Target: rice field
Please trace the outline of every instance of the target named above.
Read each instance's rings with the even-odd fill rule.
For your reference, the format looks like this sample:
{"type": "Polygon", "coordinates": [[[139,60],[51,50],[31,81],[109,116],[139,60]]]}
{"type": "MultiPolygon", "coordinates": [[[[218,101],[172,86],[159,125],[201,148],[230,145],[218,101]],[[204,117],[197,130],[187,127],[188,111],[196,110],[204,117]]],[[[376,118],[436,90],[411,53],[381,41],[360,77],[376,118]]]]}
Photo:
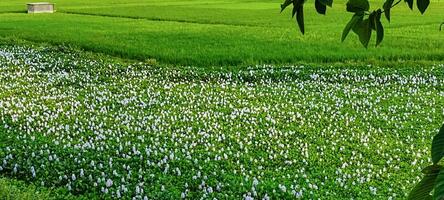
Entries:
{"type": "MultiPolygon", "coordinates": [[[[417,10],[410,11],[404,1],[392,10],[392,23],[382,20],[386,31],[384,43],[379,47],[374,47],[374,40],[370,49],[364,49],[355,34],[351,34],[345,42],[341,43],[341,33],[353,14],[345,12],[346,0],[335,1],[333,8],[329,8],[326,17],[316,14],[313,1],[306,2],[305,17],[307,30],[305,36],[301,35],[289,10],[279,14],[281,0],[170,0],[166,1],[154,0],[55,0],[57,13],[47,15],[29,15],[25,13],[27,0],[1,0],[0,5],[0,37],[48,43],[58,45],[63,44],[77,47],[90,51],[142,61],[154,59],[161,63],[173,65],[189,65],[204,68],[211,66],[220,66],[229,67],[262,64],[289,65],[313,63],[360,62],[367,64],[370,60],[383,66],[388,61],[421,61],[426,60],[443,61],[444,32],[439,32],[439,26],[444,20],[444,4],[436,0],[432,0],[428,11],[422,16],[417,10]]],[[[372,9],[382,7],[383,1],[371,0],[372,9]]]]}
{"type": "Polygon", "coordinates": [[[375,66],[341,67],[257,65],[242,69],[235,73],[222,70],[205,71],[197,67],[170,68],[138,62],[127,62],[63,47],[15,45],[1,45],[0,51],[0,175],[22,180],[40,187],[56,189],[55,198],[63,198],[72,193],[76,198],[101,199],[294,199],[403,199],[420,176],[420,169],[430,163],[429,154],[431,140],[444,119],[444,66],[384,68],[375,66]]]}

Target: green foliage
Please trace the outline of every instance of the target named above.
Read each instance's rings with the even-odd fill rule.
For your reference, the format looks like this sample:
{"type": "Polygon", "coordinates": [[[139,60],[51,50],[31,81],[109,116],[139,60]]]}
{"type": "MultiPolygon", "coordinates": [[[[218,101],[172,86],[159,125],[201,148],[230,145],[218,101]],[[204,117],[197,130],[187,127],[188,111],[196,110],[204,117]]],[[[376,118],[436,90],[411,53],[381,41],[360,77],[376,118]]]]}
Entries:
{"type": "Polygon", "coordinates": [[[435,184],[434,188],[435,190],[433,194],[433,199],[437,200],[441,200],[444,199],[444,172],[440,171],[435,181],[435,184]]]}
{"type": "Polygon", "coordinates": [[[344,41],[346,38],[348,34],[353,27],[355,27],[356,24],[360,23],[363,19],[363,15],[358,13],[356,13],[348,23],[344,29],[343,31],[341,40],[344,41]]]}
{"type": "MultiPolygon", "coordinates": [[[[296,23],[297,23],[302,34],[305,34],[304,15],[303,6],[305,2],[305,0],[286,0],[281,6],[281,12],[285,10],[285,8],[292,4],[293,5],[292,16],[293,18],[296,14],[296,23]]],[[[325,14],[325,9],[323,10],[324,14],[325,14]]],[[[317,7],[316,7],[317,9],[319,8],[317,7]]],[[[318,12],[320,12],[319,10],[318,12]]]]}
{"type": "Polygon", "coordinates": [[[431,197],[430,193],[433,189],[435,183],[436,177],[439,175],[437,174],[426,174],[421,181],[414,187],[409,196],[408,199],[413,200],[422,200],[431,199],[431,197]]]}
{"type": "Polygon", "coordinates": [[[424,176],[422,180],[413,188],[408,197],[409,200],[427,199],[440,200],[444,199],[444,173],[443,166],[439,165],[438,164],[444,155],[444,124],[439,131],[438,134],[434,136],[432,143],[431,158],[432,156],[433,165],[427,167],[422,170],[424,176]],[[433,190],[433,195],[431,194],[433,190]]]}
{"type": "Polygon", "coordinates": [[[50,192],[45,190],[46,191],[41,191],[37,190],[35,186],[31,185],[24,184],[23,182],[18,181],[4,178],[0,178],[0,199],[3,200],[43,200],[50,199],[49,196],[50,192]]]}
{"type": "Polygon", "coordinates": [[[377,46],[382,42],[384,35],[384,30],[383,26],[381,22],[381,13],[382,13],[380,9],[377,9],[379,10],[373,12],[369,17],[372,28],[376,33],[376,46],[377,46]]]}
{"type": "Polygon", "coordinates": [[[370,6],[368,0],[349,0],[346,5],[346,9],[348,12],[359,13],[363,14],[364,12],[369,10],[370,6]]]}
{"type": "MultiPolygon", "coordinates": [[[[68,193],[67,191],[61,188],[49,189],[45,187],[37,186],[34,184],[18,180],[0,177],[0,200],[88,200],[95,198],[92,196],[73,195],[68,193]]],[[[0,137],[2,134],[0,131],[0,137]]]]}
{"type": "MultiPolygon", "coordinates": [[[[281,12],[285,10],[285,8],[292,4],[293,6],[292,16],[294,17],[296,14],[296,21],[302,34],[306,33],[305,32],[304,18],[304,14],[303,6],[305,2],[305,0],[284,0],[286,1],[282,4],[281,5],[281,12]]],[[[325,15],[326,14],[327,6],[332,7],[333,1],[334,0],[315,0],[315,8],[317,12],[317,13],[325,15]]]]}
{"type": "Polygon", "coordinates": [[[372,31],[371,26],[370,20],[369,19],[365,19],[356,23],[354,27],[352,27],[353,32],[357,34],[359,37],[360,42],[367,48],[368,45],[370,40],[372,31]]]}
{"type": "Polygon", "coordinates": [[[390,12],[394,2],[394,0],[386,0],[386,1],[383,5],[384,13],[386,17],[386,18],[390,23],[390,12]]]}
{"type": "Polygon", "coordinates": [[[428,7],[430,3],[430,0],[417,0],[417,4],[418,10],[422,13],[420,14],[424,14],[424,13],[428,7]]]}
{"type": "MultiPolygon", "coordinates": [[[[380,19],[382,13],[385,13],[386,18],[390,23],[390,12],[393,7],[399,4],[400,0],[394,4],[394,0],[387,0],[383,5],[383,9],[378,9],[371,12],[369,11],[370,7],[370,4],[368,0],[349,0],[346,4],[346,8],[347,12],[355,13],[353,17],[349,22],[344,29],[341,40],[344,41],[348,34],[351,29],[359,36],[359,40],[364,47],[367,48],[371,37],[372,31],[376,31],[376,47],[382,42],[384,35],[384,29],[380,19]],[[368,18],[362,20],[366,15],[368,18]]],[[[417,7],[421,14],[424,14],[430,4],[430,0],[417,0],[417,7]]],[[[326,8],[326,4],[322,4],[319,0],[315,0],[315,5],[316,9],[319,14],[325,14],[326,8]]],[[[300,29],[303,34],[305,32],[303,24],[304,24],[303,17],[299,17],[297,20],[300,29]]],[[[295,2],[300,2],[295,0],[293,1],[294,8],[292,9],[297,11],[302,13],[302,6],[295,2]]],[[[286,0],[281,6],[281,12],[287,7],[291,4],[292,0],[286,0]]],[[[408,5],[410,9],[413,9],[413,0],[404,0],[408,5]]]]}
{"type": "Polygon", "coordinates": [[[315,0],[315,4],[316,10],[319,14],[321,14],[325,15],[326,13],[326,5],[324,4],[319,0],[315,0]]]}
{"type": "Polygon", "coordinates": [[[432,156],[432,160],[434,164],[437,164],[444,156],[444,125],[442,126],[438,134],[433,138],[432,147],[432,152],[431,150],[432,156]]]}
{"type": "Polygon", "coordinates": [[[413,0],[405,0],[405,1],[410,9],[413,10],[413,0]]]}

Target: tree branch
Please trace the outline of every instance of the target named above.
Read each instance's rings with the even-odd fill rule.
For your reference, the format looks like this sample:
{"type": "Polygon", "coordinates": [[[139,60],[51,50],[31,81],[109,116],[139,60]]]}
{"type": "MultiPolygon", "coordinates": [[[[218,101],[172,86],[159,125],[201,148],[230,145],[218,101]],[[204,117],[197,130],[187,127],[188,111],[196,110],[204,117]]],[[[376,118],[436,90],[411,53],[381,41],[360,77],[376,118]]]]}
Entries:
{"type": "MultiPolygon", "coordinates": [[[[402,0],[399,0],[391,6],[390,9],[394,7],[399,4],[402,0]]],[[[382,10],[381,13],[384,13],[385,11],[386,10],[382,10]]]]}

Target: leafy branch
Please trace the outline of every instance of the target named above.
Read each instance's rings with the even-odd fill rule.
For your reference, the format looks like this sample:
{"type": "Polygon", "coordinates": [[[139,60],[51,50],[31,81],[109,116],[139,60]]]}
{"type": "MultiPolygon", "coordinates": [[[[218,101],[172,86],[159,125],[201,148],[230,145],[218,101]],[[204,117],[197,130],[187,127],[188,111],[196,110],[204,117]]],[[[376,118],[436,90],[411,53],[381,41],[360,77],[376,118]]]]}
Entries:
{"type": "Polygon", "coordinates": [[[431,199],[436,200],[440,200],[444,199],[444,167],[438,164],[444,156],[444,125],[443,125],[436,136],[434,136],[432,143],[431,157],[432,157],[433,164],[423,169],[422,172],[424,176],[420,182],[415,186],[408,196],[408,200],[431,199]]]}
{"type": "MultiPolygon", "coordinates": [[[[390,22],[391,9],[399,4],[403,0],[394,1],[396,0],[386,0],[381,8],[373,11],[369,11],[370,5],[368,0],[349,0],[346,5],[346,11],[354,14],[346,26],[343,31],[341,40],[344,41],[351,30],[358,35],[361,43],[366,49],[371,38],[372,32],[376,32],[376,47],[382,42],[384,35],[384,28],[381,22],[381,16],[383,12],[386,18],[390,22]]],[[[304,34],[305,30],[303,10],[305,0],[285,0],[283,4],[281,4],[281,12],[285,10],[289,6],[293,4],[292,17],[296,17],[296,21],[301,32],[304,34]]],[[[332,8],[333,0],[315,0],[315,8],[318,14],[326,15],[327,6],[332,8]]],[[[421,14],[424,14],[430,4],[430,0],[416,0],[416,5],[421,14]]],[[[412,11],[413,10],[414,0],[404,0],[412,11]]],[[[441,29],[444,24],[443,23],[440,28],[441,29]]]]}

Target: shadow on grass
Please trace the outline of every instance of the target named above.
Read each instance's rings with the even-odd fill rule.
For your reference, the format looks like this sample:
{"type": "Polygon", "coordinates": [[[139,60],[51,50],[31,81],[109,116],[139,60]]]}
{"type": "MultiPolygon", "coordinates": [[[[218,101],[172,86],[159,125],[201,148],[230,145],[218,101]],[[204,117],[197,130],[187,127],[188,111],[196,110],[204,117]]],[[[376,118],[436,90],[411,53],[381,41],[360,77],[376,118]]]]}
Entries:
{"type": "Polygon", "coordinates": [[[27,10],[17,10],[15,11],[1,11],[0,14],[18,14],[16,13],[21,14],[26,14],[27,12],[27,10]]]}

